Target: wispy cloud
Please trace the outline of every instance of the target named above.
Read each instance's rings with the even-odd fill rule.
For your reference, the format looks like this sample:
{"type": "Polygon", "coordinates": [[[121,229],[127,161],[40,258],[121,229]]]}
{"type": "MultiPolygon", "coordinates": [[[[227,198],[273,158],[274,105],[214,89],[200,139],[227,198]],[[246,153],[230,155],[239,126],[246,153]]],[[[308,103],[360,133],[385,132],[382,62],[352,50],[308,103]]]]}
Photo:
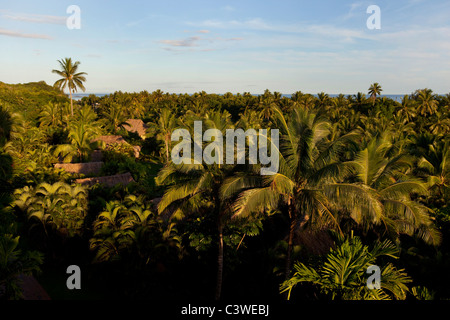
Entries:
{"type": "MultiPolygon", "coordinates": [[[[215,35],[205,36],[211,32],[205,29],[202,30],[198,30],[190,33],[198,34],[199,33],[204,34],[204,36],[191,36],[186,38],[173,40],[174,39],[164,39],[157,42],[168,46],[163,48],[163,49],[167,51],[179,52],[188,51],[201,51],[205,52],[217,50],[218,49],[209,47],[215,43],[235,41],[240,41],[244,38],[238,37],[224,38],[220,36],[215,35]]],[[[190,32],[185,30],[184,32],[190,32]]]]}
{"type": "Polygon", "coordinates": [[[273,30],[274,27],[266,23],[263,19],[259,18],[251,18],[253,19],[248,19],[244,21],[233,20],[225,21],[211,19],[196,23],[194,22],[188,22],[188,24],[193,25],[201,26],[209,28],[228,29],[243,29],[266,30],[273,30]]]}
{"type": "Polygon", "coordinates": [[[198,42],[201,38],[197,36],[192,36],[194,37],[189,37],[185,39],[177,40],[160,40],[159,42],[170,46],[177,47],[191,47],[198,46],[198,42]]]}
{"type": "Polygon", "coordinates": [[[52,40],[53,38],[47,35],[41,34],[32,34],[24,33],[16,31],[4,29],[0,29],[0,35],[12,37],[26,38],[39,39],[52,40]]]}
{"type": "Polygon", "coordinates": [[[362,8],[364,3],[360,1],[359,1],[351,4],[350,3],[350,8],[347,14],[341,19],[346,20],[353,18],[357,15],[360,15],[363,8],[362,8]]]}
{"type": "Polygon", "coordinates": [[[65,25],[66,23],[67,17],[63,16],[44,15],[36,14],[35,14],[34,14],[12,13],[14,14],[3,14],[2,17],[8,19],[26,22],[35,23],[48,24],[52,24],[65,25]]]}
{"type": "MultiPolygon", "coordinates": [[[[314,36],[330,38],[334,41],[352,42],[356,39],[373,39],[373,36],[362,30],[356,30],[348,28],[325,24],[313,24],[313,25],[300,22],[293,23],[279,24],[270,23],[261,18],[251,18],[253,19],[241,20],[231,20],[227,21],[219,20],[206,20],[196,23],[192,22],[188,22],[188,24],[211,29],[236,30],[242,31],[273,32],[283,34],[303,35],[314,36]]],[[[356,3],[354,7],[358,6],[356,3]]]]}

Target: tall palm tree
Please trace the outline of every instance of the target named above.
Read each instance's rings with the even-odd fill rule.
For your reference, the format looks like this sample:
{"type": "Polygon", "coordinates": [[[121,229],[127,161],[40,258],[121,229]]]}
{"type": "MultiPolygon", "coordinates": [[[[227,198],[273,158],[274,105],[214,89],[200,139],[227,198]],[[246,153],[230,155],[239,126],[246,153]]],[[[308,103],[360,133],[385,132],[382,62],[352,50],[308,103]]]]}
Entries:
{"type": "Polygon", "coordinates": [[[317,114],[302,108],[295,108],[290,115],[285,117],[281,110],[276,107],[274,119],[281,133],[280,142],[280,167],[279,172],[273,175],[264,177],[258,176],[234,176],[226,182],[224,190],[231,193],[241,191],[233,207],[235,216],[245,216],[253,212],[259,212],[269,209],[285,208],[290,220],[285,276],[288,277],[291,269],[292,251],[294,240],[294,235],[308,224],[314,226],[322,227],[326,226],[336,230],[340,230],[338,221],[332,211],[332,204],[323,191],[324,185],[333,182],[346,172],[344,167],[334,158],[340,150],[350,142],[355,136],[352,132],[330,143],[327,138],[330,132],[331,125],[321,114],[317,114]]]}
{"type": "Polygon", "coordinates": [[[67,87],[69,90],[71,106],[71,114],[73,117],[73,106],[72,93],[76,92],[79,87],[84,93],[85,89],[83,84],[86,80],[85,76],[88,73],[82,72],[77,72],[80,63],[81,62],[77,61],[73,63],[71,58],[65,58],[58,61],[62,70],[52,70],[52,72],[62,77],[54,83],[54,86],[62,90],[63,90],[67,87]]]}
{"type": "Polygon", "coordinates": [[[382,90],[381,85],[377,84],[379,83],[374,83],[369,87],[368,91],[368,95],[369,94],[373,101],[374,102],[376,98],[377,95],[380,95],[382,90]]]}
{"type": "Polygon", "coordinates": [[[148,131],[148,135],[153,135],[154,132],[156,132],[156,136],[158,140],[162,141],[164,144],[165,159],[167,164],[170,162],[171,135],[174,130],[175,130],[177,125],[177,121],[176,114],[169,109],[166,108],[161,110],[158,120],[156,123],[151,122],[148,131]]]}
{"type": "MultiPolygon", "coordinates": [[[[234,166],[227,164],[207,164],[203,161],[201,164],[181,165],[175,165],[172,163],[161,170],[158,175],[156,180],[158,184],[169,186],[158,205],[158,210],[159,214],[167,214],[178,219],[182,219],[188,214],[202,210],[209,213],[213,214],[217,224],[217,239],[218,245],[217,268],[217,275],[215,297],[216,301],[220,299],[222,290],[224,255],[224,248],[223,235],[230,209],[229,199],[223,197],[222,187],[227,177],[233,175],[234,166]]],[[[206,127],[210,129],[217,129],[225,136],[225,130],[231,127],[230,122],[230,116],[226,111],[222,112],[218,111],[206,115],[203,122],[206,127]]]]}

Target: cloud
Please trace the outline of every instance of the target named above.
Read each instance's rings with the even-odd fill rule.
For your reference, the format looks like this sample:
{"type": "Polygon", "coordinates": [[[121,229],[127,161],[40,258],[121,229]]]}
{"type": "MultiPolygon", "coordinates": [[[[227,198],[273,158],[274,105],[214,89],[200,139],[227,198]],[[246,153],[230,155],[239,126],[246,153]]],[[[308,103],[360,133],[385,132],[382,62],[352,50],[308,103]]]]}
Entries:
{"type": "MultiPolygon", "coordinates": [[[[168,39],[157,41],[162,44],[168,45],[167,47],[163,47],[164,50],[174,52],[191,52],[193,51],[204,52],[214,51],[218,49],[210,46],[222,42],[240,41],[244,39],[240,37],[225,38],[219,37],[206,37],[192,36],[187,38],[174,40],[168,39]],[[208,47],[203,46],[207,43],[208,47]]],[[[209,30],[198,30],[193,33],[199,33],[206,34],[210,32],[209,30]]]]}
{"type": "Polygon", "coordinates": [[[178,40],[161,40],[158,42],[165,44],[175,47],[191,47],[198,46],[197,42],[202,38],[195,36],[184,39],[178,40]]]}
{"type": "Polygon", "coordinates": [[[52,24],[65,25],[66,23],[67,17],[63,16],[42,15],[36,14],[5,14],[1,17],[8,19],[26,22],[36,23],[47,24],[52,24]]]}
{"type": "Polygon", "coordinates": [[[227,29],[242,29],[265,30],[273,30],[274,27],[266,23],[263,19],[259,18],[251,18],[253,19],[248,19],[244,21],[232,20],[228,21],[212,20],[207,20],[197,23],[188,22],[188,24],[206,27],[210,28],[227,29]]]}
{"type": "Polygon", "coordinates": [[[0,35],[8,36],[13,37],[26,38],[39,39],[52,40],[53,38],[47,35],[41,34],[31,34],[23,33],[16,31],[4,29],[0,29],[0,35]]]}
{"type": "Polygon", "coordinates": [[[350,5],[350,8],[348,12],[343,18],[343,20],[347,20],[352,18],[355,16],[360,14],[362,9],[360,8],[363,6],[363,2],[355,2],[350,5]]]}

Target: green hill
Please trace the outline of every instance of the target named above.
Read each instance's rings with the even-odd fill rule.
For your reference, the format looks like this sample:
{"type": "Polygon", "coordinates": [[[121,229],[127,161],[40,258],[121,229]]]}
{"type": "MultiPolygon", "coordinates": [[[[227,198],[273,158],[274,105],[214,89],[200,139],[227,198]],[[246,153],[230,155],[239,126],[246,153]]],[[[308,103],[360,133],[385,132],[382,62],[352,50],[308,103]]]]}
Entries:
{"type": "Polygon", "coordinates": [[[70,100],[61,91],[47,84],[43,81],[33,82],[21,84],[9,84],[0,82],[0,105],[8,106],[11,111],[18,111],[30,120],[35,120],[40,111],[42,106],[50,102],[67,102],[70,100]]]}

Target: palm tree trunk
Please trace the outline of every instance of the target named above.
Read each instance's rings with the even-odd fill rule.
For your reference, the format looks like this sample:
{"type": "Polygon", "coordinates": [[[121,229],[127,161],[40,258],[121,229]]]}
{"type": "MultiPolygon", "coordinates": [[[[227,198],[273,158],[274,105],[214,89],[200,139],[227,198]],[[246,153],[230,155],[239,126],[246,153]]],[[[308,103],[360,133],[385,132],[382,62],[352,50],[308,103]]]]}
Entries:
{"type": "Polygon", "coordinates": [[[222,288],[223,276],[223,227],[221,222],[219,220],[218,227],[219,234],[218,253],[218,257],[217,262],[218,260],[217,271],[216,289],[215,296],[215,301],[220,300],[222,288]]]}
{"type": "Polygon", "coordinates": [[[285,277],[286,281],[289,278],[291,270],[292,258],[293,242],[295,230],[296,222],[296,220],[291,211],[292,211],[291,206],[289,206],[290,215],[290,226],[288,242],[285,271],[285,277]]]}
{"type": "Polygon", "coordinates": [[[73,106],[72,93],[72,89],[69,89],[70,95],[71,110],[71,116],[73,116],[73,106]]]}
{"type": "Polygon", "coordinates": [[[169,137],[166,133],[165,139],[166,155],[166,163],[169,163],[170,160],[169,155],[169,137]]]}

